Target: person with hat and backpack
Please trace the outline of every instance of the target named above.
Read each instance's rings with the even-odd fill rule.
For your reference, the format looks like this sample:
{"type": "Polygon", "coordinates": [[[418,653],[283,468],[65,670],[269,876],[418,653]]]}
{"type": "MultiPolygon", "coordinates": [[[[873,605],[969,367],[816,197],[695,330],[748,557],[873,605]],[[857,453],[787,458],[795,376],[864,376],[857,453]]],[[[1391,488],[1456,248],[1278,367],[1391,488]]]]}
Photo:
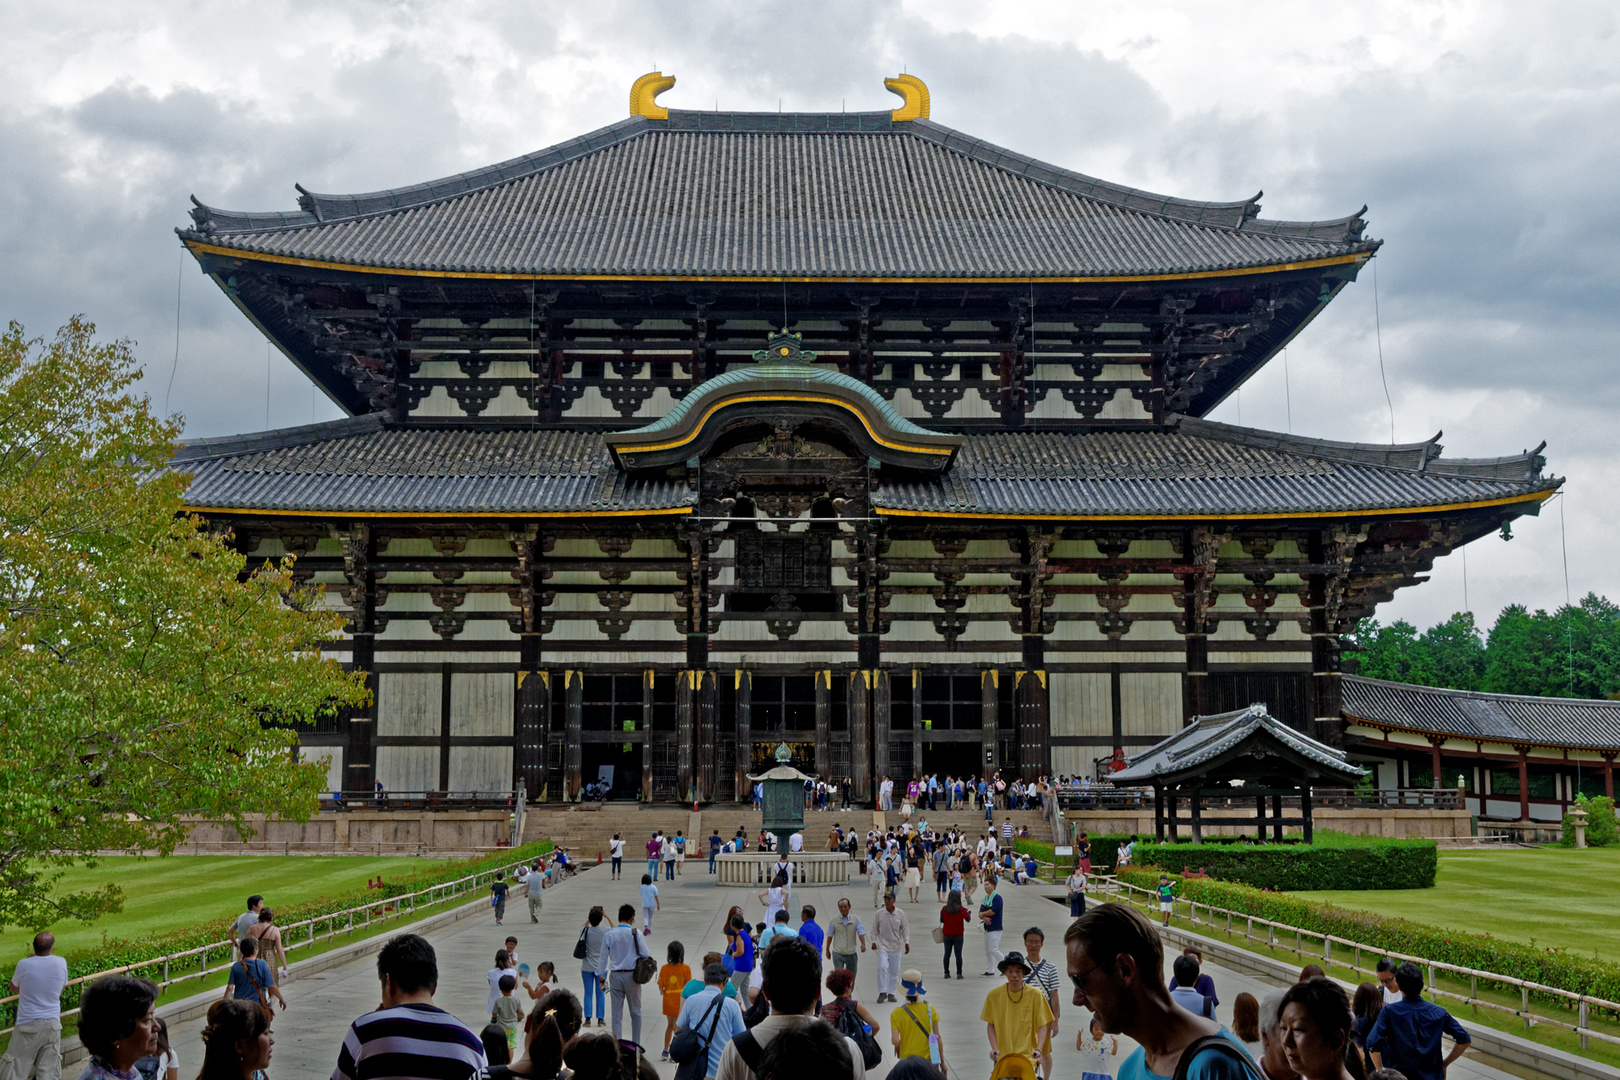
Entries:
{"type": "Polygon", "coordinates": [[[933,1006],[920,1000],[927,992],[923,985],[923,976],[918,969],[908,969],[900,975],[906,1001],[892,1010],[890,1014],[891,1042],[897,1059],[918,1058],[928,1061],[944,1074],[946,1070],[939,1033],[940,1014],[933,1006]]]}

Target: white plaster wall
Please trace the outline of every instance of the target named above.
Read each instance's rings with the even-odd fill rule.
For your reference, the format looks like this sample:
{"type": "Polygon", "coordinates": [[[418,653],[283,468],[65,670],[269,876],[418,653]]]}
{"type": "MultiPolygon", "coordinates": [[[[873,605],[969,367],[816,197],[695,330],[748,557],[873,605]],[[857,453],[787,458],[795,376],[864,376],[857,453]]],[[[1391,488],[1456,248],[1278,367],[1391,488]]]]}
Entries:
{"type": "Polygon", "coordinates": [[[510,673],[474,673],[453,673],[451,679],[451,735],[486,736],[510,736],[513,732],[515,679],[510,673]]]}
{"type": "Polygon", "coordinates": [[[440,673],[417,673],[384,672],[377,674],[377,736],[436,736],[440,734],[440,714],[442,690],[440,673]]]}
{"type": "Polygon", "coordinates": [[[1122,734],[1128,736],[1169,736],[1182,728],[1182,677],[1176,673],[1123,673],[1121,677],[1121,700],[1122,734]]]}
{"type": "Polygon", "coordinates": [[[1054,673],[1048,675],[1050,731],[1055,736],[1111,735],[1112,730],[1111,679],[1107,673],[1054,673]]]}
{"type": "Polygon", "coordinates": [[[439,748],[431,746],[379,746],[376,750],[376,776],[388,792],[415,792],[438,789],[439,748]]]}
{"type": "Polygon", "coordinates": [[[509,747],[473,746],[451,746],[449,763],[449,790],[492,793],[510,791],[513,787],[513,749],[509,747]]]}

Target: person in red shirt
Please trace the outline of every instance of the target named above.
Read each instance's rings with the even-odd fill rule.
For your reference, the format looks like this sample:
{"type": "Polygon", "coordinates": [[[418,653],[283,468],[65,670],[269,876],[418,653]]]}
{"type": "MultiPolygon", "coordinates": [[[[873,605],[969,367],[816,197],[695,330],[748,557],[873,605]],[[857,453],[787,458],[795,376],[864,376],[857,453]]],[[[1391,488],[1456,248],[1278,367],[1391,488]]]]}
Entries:
{"type": "Polygon", "coordinates": [[[962,904],[962,893],[958,890],[952,890],[941,910],[940,917],[944,949],[944,976],[950,978],[950,962],[954,951],[956,965],[956,979],[962,979],[962,949],[966,925],[972,917],[971,912],[962,904]]]}

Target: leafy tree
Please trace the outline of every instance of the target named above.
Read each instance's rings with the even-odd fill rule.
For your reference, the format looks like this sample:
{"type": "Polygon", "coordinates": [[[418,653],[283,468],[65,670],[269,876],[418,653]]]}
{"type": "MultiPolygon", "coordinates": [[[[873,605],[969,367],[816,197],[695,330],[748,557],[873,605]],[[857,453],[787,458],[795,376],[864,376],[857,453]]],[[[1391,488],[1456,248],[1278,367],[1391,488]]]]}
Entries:
{"type": "MultiPolygon", "coordinates": [[[[1577,795],[1576,804],[1587,811],[1586,834],[1587,844],[1592,847],[1604,847],[1620,843],[1620,824],[1617,820],[1614,800],[1604,796],[1589,797],[1585,795],[1577,795]]],[[[1563,819],[1563,828],[1560,846],[1573,847],[1575,843],[1574,818],[1567,812],[1563,819]]]]}
{"type": "Polygon", "coordinates": [[[92,324],[75,318],[50,341],[28,338],[15,322],[0,339],[0,808],[0,925],[39,926],[67,917],[90,920],[122,903],[117,885],[66,895],[56,888],[64,867],[105,850],[154,849],[166,855],[185,838],[187,814],[240,824],[245,813],[260,811],[303,820],[312,812],[326,780],[322,766],[295,761],[293,723],[366,700],[363,682],[320,654],[317,645],[340,631],[340,615],[322,609],[320,592],[293,579],[289,565],[248,568],[229,540],[181,510],[186,478],[167,470],[179,424],[158,420],[130,388],[140,375],[126,342],[98,342],[92,324]]]}

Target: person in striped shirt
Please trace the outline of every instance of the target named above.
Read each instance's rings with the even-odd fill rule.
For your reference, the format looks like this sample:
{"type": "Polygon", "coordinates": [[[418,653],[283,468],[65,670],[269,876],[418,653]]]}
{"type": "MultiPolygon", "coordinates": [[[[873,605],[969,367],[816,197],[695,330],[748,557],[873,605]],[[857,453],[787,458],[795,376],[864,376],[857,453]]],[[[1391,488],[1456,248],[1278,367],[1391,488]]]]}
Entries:
{"type": "Polygon", "coordinates": [[[482,1041],[476,1033],[452,1015],[432,1004],[438,981],[437,957],[431,945],[420,936],[405,933],[390,940],[378,955],[377,967],[381,986],[381,1008],[355,1019],[345,1037],[331,1080],[373,1080],[386,1077],[407,1080],[469,1080],[488,1064],[482,1041]]]}

